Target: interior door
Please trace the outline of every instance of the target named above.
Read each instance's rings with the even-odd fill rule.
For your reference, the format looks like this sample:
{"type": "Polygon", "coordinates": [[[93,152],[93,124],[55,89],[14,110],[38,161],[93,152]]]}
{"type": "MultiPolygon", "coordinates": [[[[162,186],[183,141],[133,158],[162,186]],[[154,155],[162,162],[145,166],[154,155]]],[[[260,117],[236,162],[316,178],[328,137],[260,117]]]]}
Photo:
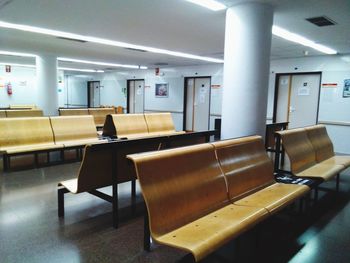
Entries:
{"type": "Polygon", "coordinates": [[[128,98],[129,113],[143,113],[144,111],[144,80],[129,80],[128,83],[128,98]]]}
{"type": "Polygon", "coordinates": [[[275,109],[276,122],[289,122],[288,128],[296,128],[317,124],[320,85],[320,80],[321,76],[320,73],[311,73],[309,74],[285,74],[279,76],[277,84],[278,94],[275,109]]]}
{"type": "Polygon", "coordinates": [[[209,124],[210,102],[210,93],[211,77],[198,77],[196,78],[186,78],[186,110],[185,108],[186,116],[186,125],[185,129],[192,131],[201,131],[209,129],[209,124]]]}
{"type": "Polygon", "coordinates": [[[100,82],[98,81],[89,81],[88,84],[88,107],[100,107],[100,82]]]}
{"type": "Polygon", "coordinates": [[[290,99],[289,114],[289,128],[294,128],[307,126],[317,124],[318,106],[319,101],[320,79],[320,74],[309,74],[307,75],[294,75],[292,78],[290,99]]]}

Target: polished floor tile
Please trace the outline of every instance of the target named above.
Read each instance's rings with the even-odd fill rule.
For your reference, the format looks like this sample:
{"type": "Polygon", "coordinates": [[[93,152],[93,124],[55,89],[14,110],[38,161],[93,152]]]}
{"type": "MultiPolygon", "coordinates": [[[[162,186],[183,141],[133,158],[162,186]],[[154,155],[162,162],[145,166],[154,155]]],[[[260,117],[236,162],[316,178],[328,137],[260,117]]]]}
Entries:
{"type": "MultiPolygon", "coordinates": [[[[139,262],[176,262],[184,257],[185,253],[165,246],[154,244],[152,252],[148,253],[143,251],[143,218],[144,206],[139,187],[137,189],[137,205],[136,212],[132,214],[130,191],[130,183],[119,185],[120,213],[121,223],[118,229],[112,228],[111,204],[85,193],[76,195],[65,194],[65,218],[61,220],[57,218],[57,182],[75,177],[79,167],[79,163],[73,163],[36,169],[4,173],[0,175],[0,263],[35,262],[139,262]]],[[[350,262],[350,172],[348,171],[341,177],[341,190],[339,194],[332,192],[320,193],[320,200],[314,207],[310,207],[300,215],[289,209],[269,219],[240,237],[226,245],[204,260],[204,262],[335,262],[350,262]]],[[[335,189],[334,181],[324,185],[330,189],[335,189]]],[[[101,190],[111,194],[111,189],[107,187],[101,190]]]]}

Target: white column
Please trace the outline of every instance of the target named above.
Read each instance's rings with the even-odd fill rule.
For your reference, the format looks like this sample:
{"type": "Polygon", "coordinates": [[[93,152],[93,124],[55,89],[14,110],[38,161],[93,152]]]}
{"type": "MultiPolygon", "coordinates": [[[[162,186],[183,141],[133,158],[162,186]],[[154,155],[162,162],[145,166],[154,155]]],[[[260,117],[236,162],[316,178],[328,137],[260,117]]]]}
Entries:
{"type": "Polygon", "coordinates": [[[221,135],[222,139],[232,138],[256,134],[264,136],[265,131],[268,91],[268,86],[272,29],[273,15],[273,10],[270,5],[259,3],[245,3],[229,8],[226,14],[225,49],[224,68],[224,81],[222,111],[222,128],[221,135]]]}
{"type": "Polygon", "coordinates": [[[58,115],[58,93],[57,88],[58,84],[57,77],[57,57],[53,55],[48,55],[47,54],[43,55],[37,56],[36,61],[37,91],[38,105],[44,112],[44,115],[47,116],[58,115]]]}

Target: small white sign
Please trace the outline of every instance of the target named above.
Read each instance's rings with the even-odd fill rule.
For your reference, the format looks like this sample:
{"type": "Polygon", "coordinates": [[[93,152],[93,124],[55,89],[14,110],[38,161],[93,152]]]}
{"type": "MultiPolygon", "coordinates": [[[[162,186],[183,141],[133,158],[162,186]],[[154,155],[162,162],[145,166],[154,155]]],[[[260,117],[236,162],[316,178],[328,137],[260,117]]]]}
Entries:
{"type": "Polygon", "coordinates": [[[299,87],[298,90],[298,96],[309,96],[310,94],[310,88],[309,88],[306,86],[302,87],[299,87]]]}

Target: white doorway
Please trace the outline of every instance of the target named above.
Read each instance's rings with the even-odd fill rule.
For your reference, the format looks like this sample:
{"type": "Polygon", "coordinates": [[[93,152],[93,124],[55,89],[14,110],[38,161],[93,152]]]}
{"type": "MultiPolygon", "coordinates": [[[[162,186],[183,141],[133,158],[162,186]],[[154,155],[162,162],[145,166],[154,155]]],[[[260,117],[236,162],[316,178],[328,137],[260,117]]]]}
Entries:
{"type": "Polygon", "coordinates": [[[295,128],[317,124],[319,103],[320,87],[321,75],[320,71],[315,73],[284,74],[277,74],[276,78],[274,112],[274,122],[289,122],[288,129],[295,128]]]}
{"type": "Polygon", "coordinates": [[[143,113],[144,111],[144,81],[143,79],[140,79],[136,80],[127,80],[127,112],[130,113],[143,113]]]}
{"type": "Polygon", "coordinates": [[[209,129],[210,97],[211,77],[186,77],[185,80],[185,86],[184,121],[184,130],[189,131],[201,131],[209,129]]]}

